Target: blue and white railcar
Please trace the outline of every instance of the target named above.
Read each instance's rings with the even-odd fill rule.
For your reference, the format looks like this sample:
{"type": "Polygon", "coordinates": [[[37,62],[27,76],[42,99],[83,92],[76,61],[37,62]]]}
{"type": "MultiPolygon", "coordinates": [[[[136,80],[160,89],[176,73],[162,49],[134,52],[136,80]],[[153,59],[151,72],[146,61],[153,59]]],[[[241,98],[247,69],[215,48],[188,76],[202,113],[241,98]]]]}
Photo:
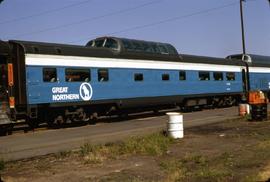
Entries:
{"type": "Polygon", "coordinates": [[[4,71],[8,78],[2,82],[3,89],[8,91],[4,99],[9,100],[9,115],[13,120],[26,119],[30,124],[34,124],[41,120],[53,123],[63,123],[71,121],[82,120],[86,121],[95,116],[136,109],[175,106],[186,108],[209,105],[220,106],[233,105],[247,89],[245,83],[247,79],[247,67],[245,62],[226,59],[186,55],[180,55],[172,45],[168,44],[109,37],[102,37],[89,42],[86,46],[79,46],[19,41],[9,41],[0,57],[2,66],[8,68],[4,71]]]}
{"type": "MultiPolygon", "coordinates": [[[[185,97],[191,97],[212,95],[223,95],[243,92],[241,71],[244,67],[240,65],[225,65],[205,63],[178,62],[158,61],[107,58],[63,56],[41,55],[30,54],[26,56],[26,67],[28,104],[55,104],[70,102],[86,101],[90,103],[112,100],[130,99],[143,100],[147,106],[147,100],[155,100],[160,103],[161,101],[155,97],[164,97],[165,102],[171,101],[178,102],[174,97],[178,96],[185,97]],[[45,73],[51,74],[50,79],[46,79],[45,73]]],[[[191,56],[183,56],[184,58],[191,56]]]]}
{"type": "Polygon", "coordinates": [[[233,55],[226,57],[229,59],[237,61],[243,61],[247,64],[249,73],[248,72],[249,78],[249,82],[248,84],[249,90],[255,91],[253,90],[260,90],[264,92],[268,95],[270,94],[270,57],[266,56],[257,55],[249,54],[251,55],[236,54],[238,55],[233,55]]]}

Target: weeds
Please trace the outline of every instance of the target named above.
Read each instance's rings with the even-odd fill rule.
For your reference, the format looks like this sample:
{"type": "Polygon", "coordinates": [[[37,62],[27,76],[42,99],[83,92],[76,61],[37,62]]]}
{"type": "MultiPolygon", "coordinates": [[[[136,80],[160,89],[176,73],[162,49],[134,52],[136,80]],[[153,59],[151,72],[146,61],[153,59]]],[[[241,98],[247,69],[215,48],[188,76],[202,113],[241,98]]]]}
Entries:
{"type": "Polygon", "coordinates": [[[128,140],[120,145],[119,152],[122,154],[144,154],[157,156],[162,155],[167,151],[169,144],[171,144],[173,140],[170,138],[166,137],[159,133],[157,133],[144,137],[135,137],[128,140]]]}
{"type": "Polygon", "coordinates": [[[84,144],[84,145],[80,147],[80,151],[79,151],[82,156],[84,156],[90,153],[95,153],[93,152],[97,151],[98,147],[97,145],[93,145],[89,143],[88,143],[84,144]]]}
{"type": "Polygon", "coordinates": [[[213,166],[213,168],[210,164],[210,161],[205,157],[201,155],[193,154],[187,154],[184,158],[180,159],[176,159],[168,161],[163,161],[160,165],[160,166],[167,174],[166,182],[167,181],[175,181],[193,179],[197,179],[194,181],[200,181],[204,180],[209,181],[215,180],[213,181],[219,181],[223,179],[224,177],[232,175],[228,172],[228,170],[227,169],[218,167],[219,166],[213,166]]]}
{"type": "Polygon", "coordinates": [[[167,173],[167,176],[165,181],[171,182],[172,181],[177,181],[182,179],[186,177],[187,175],[187,168],[185,168],[181,162],[182,161],[176,160],[172,160],[168,161],[164,161],[160,163],[160,167],[167,173]]]}
{"type": "Polygon", "coordinates": [[[247,114],[243,117],[245,121],[252,121],[252,117],[251,114],[247,114]]]}
{"type": "Polygon", "coordinates": [[[55,156],[57,159],[61,159],[69,157],[72,153],[71,151],[62,151],[60,152],[55,154],[55,156]]]}
{"type": "MultiPolygon", "coordinates": [[[[124,167],[119,170],[111,172],[111,171],[99,180],[100,176],[89,179],[89,181],[145,181],[145,177],[149,177],[150,181],[157,181],[159,180],[171,182],[176,181],[191,181],[189,182],[201,181],[269,181],[270,173],[270,141],[269,122],[245,122],[243,117],[242,119],[230,120],[225,123],[206,126],[188,130],[189,137],[183,140],[182,145],[172,145],[174,140],[166,137],[161,133],[157,133],[142,137],[133,137],[117,143],[109,143],[102,145],[95,145],[88,143],[81,146],[79,151],[73,152],[61,152],[46,160],[39,160],[31,162],[34,167],[33,171],[44,172],[45,170],[54,173],[54,161],[58,162],[57,158],[63,162],[68,162],[68,160],[62,161],[66,156],[71,160],[76,160],[76,163],[69,163],[75,165],[80,164],[79,169],[84,168],[89,166],[81,166],[82,163],[95,165],[100,164],[104,165],[104,161],[110,159],[116,159],[120,160],[135,154],[135,158],[130,161],[133,162],[137,155],[145,155],[138,160],[147,160],[141,165],[124,167]],[[163,155],[167,153],[169,146],[175,147],[169,155],[163,155]],[[216,136],[221,132],[227,134],[222,138],[216,136]],[[161,171],[157,168],[156,163],[159,163],[161,171]],[[151,158],[151,163],[145,163],[151,158]],[[183,155],[185,151],[187,155],[183,155]],[[150,157],[145,156],[150,155],[150,157]]],[[[0,175],[2,170],[9,171],[14,167],[9,163],[5,163],[0,158],[0,175]]],[[[19,162],[15,167],[21,169],[19,162]]],[[[103,171],[103,166],[99,169],[103,171]]]]}
{"type": "Polygon", "coordinates": [[[111,143],[103,145],[94,145],[87,143],[82,146],[81,147],[79,152],[81,156],[85,159],[86,163],[100,163],[104,160],[109,158],[114,159],[122,155],[139,154],[143,154],[157,156],[164,155],[162,154],[166,153],[169,146],[173,141],[172,139],[164,136],[164,135],[160,133],[156,133],[143,137],[133,137],[123,142],[119,143],[111,143]]]}

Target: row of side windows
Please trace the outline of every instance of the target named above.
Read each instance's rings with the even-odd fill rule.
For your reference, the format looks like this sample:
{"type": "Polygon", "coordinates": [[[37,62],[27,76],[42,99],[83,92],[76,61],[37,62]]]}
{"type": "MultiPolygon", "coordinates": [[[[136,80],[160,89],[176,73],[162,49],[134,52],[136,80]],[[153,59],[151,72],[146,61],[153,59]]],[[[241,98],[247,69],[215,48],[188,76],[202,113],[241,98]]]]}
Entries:
{"type": "MultiPolygon", "coordinates": [[[[135,73],[134,76],[134,81],[143,81],[144,78],[143,73],[135,73]]],[[[186,80],[186,72],[184,71],[179,71],[179,80],[186,80]]],[[[165,73],[161,75],[162,80],[165,81],[169,81],[170,79],[170,74],[166,73],[165,73]]]]}
{"type": "MultiPolygon", "coordinates": [[[[198,77],[200,81],[205,81],[210,80],[210,72],[205,71],[202,71],[198,72],[198,77]]],[[[213,72],[213,77],[215,81],[222,81],[224,80],[223,76],[223,72],[213,72]]],[[[233,72],[226,72],[226,80],[229,81],[234,81],[235,79],[235,73],[233,72]]],[[[135,73],[134,76],[134,80],[137,81],[143,81],[143,74],[141,73],[135,73]]],[[[184,71],[179,71],[179,80],[186,80],[186,72],[184,71]]],[[[161,77],[163,81],[169,81],[170,79],[170,75],[166,73],[161,75],[163,77],[161,77]]]]}
{"type": "MultiPolygon", "coordinates": [[[[199,80],[204,81],[210,80],[210,72],[205,71],[201,71],[200,73],[199,71],[199,80]]],[[[223,72],[213,72],[213,77],[215,81],[222,81],[224,80],[223,76],[223,72]]],[[[226,80],[229,81],[234,81],[235,79],[235,73],[233,72],[226,72],[226,80]]]]}
{"type": "MultiPolygon", "coordinates": [[[[87,82],[91,81],[91,71],[88,69],[69,68],[68,68],[66,69],[65,70],[65,81],[68,82],[87,82]]],[[[56,68],[43,68],[43,81],[46,82],[56,82],[57,80],[57,72],[56,68]]],[[[98,81],[100,82],[104,82],[109,81],[109,78],[108,69],[98,69],[98,81]]]]}
{"type": "MultiPolygon", "coordinates": [[[[143,73],[135,73],[134,76],[134,81],[143,81],[143,73]]],[[[179,80],[186,80],[186,72],[184,71],[179,71],[179,80]]],[[[169,81],[170,79],[170,74],[166,73],[165,73],[161,75],[161,79],[164,81],[169,81]]]]}
{"type": "MultiPolygon", "coordinates": [[[[87,82],[91,81],[91,71],[88,69],[71,68],[67,68],[66,70],[65,68],[65,81],[68,82],[87,82]]],[[[56,82],[57,80],[57,72],[56,68],[43,68],[43,81],[46,82],[56,82]]],[[[109,81],[109,74],[108,69],[98,69],[98,81],[101,82],[105,82],[109,81]]],[[[199,70],[198,75],[199,80],[204,81],[210,80],[210,72],[204,71],[200,71],[199,70]]],[[[223,72],[213,72],[213,77],[215,81],[220,81],[224,80],[223,76],[223,72]]],[[[235,73],[233,72],[226,72],[226,80],[230,81],[234,81],[235,79],[235,73]]],[[[143,73],[135,73],[134,76],[134,81],[143,81],[144,77],[143,73]]],[[[179,80],[184,81],[182,80],[186,80],[186,72],[184,71],[179,71],[179,80]]],[[[170,79],[170,74],[166,73],[165,73],[161,75],[162,80],[165,81],[169,81],[170,79]]]]}

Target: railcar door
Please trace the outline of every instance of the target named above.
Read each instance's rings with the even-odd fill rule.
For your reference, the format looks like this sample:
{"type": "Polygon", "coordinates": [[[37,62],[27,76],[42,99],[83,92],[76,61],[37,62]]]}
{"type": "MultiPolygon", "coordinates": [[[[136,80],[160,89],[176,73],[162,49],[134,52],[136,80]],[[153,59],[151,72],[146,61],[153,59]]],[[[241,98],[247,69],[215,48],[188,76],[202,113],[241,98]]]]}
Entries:
{"type": "Polygon", "coordinates": [[[248,85],[247,80],[247,74],[246,69],[243,68],[242,71],[242,78],[243,92],[245,92],[245,94],[248,90],[248,86],[247,83],[248,85]]]}

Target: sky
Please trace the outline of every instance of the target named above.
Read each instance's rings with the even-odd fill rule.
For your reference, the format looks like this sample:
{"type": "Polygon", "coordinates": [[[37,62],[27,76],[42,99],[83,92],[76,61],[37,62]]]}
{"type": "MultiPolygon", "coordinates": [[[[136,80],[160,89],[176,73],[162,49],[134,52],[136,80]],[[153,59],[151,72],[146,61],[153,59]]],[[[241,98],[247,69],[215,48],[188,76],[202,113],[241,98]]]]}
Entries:
{"type": "MultiPolygon", "coordinates": [[[[218,57],[224,57],[242,52],[239,0],[50,0],[4,0],[0,5],[0,39],[5,41],[10,40],[21,40],[58,43],[84,45],[90,40],[102,36],[111,36],[153,41],[170,43],[177,49],[180,54],[189,54],[218,57]]],[[[246,49],[248,53],[270,56],[270,4],[265,0],[247,0],[243,2],[246,44],[246,49]]]]}

